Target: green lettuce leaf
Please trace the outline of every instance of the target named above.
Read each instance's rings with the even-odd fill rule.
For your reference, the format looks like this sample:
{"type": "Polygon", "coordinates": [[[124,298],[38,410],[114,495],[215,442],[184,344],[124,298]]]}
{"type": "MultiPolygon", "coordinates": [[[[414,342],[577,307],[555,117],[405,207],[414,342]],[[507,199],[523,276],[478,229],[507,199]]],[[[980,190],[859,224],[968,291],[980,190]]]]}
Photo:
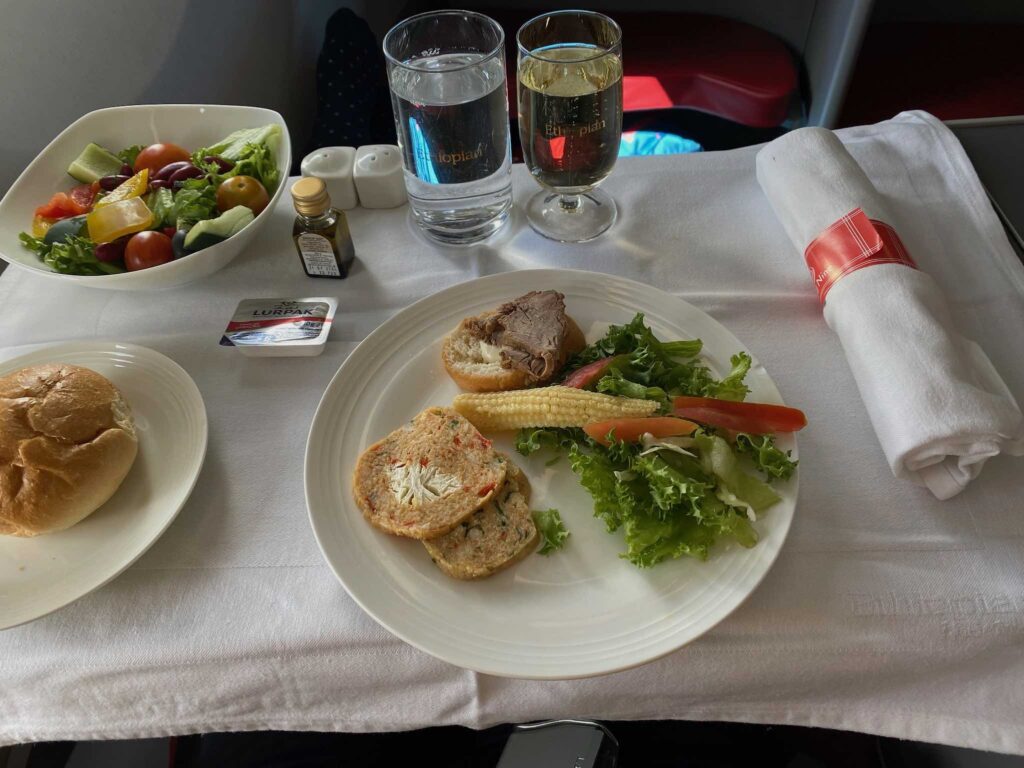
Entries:
{"type": "Polygon", "coordinates": [[[618,469],[607,456],[599,452],[583,452],[576,443],[569,448],[569,464],[578,477],[582,486],[589,492],[594,500],[594,514],[603,520],[609,533],[616,530],[622,525],[622,514],[618,496],[619,483],[614,472],[618,469]]]}
{"type": "Polygon", "coordinates": [[[125,164],[134,166],[136,160],[139,153],[144,149],[144,145],[132,145],[116,153],[116,156],[125,164]]]}
{"type": "Polygon", "coordinates": [[[213,218],[217,215],[216,188],[214,184],[209,183],[205,178],[189,179],[180,190],[174,192],[172,219],[177,229],[187,229],[198,221],[213,218]]]}
{"type": "Polygon", "coordinates": [[[244,175],[253,177],[260,181],[269,194],[273,195],[278,185],[280,176],[275,158],[269,147],[265,144],[249,144],[244,149],[235,166],[227,175],[244,175]]]}
{"type": "Polygon", "coordinates": [[[612,370],[599,380],[596,389],[599,392],[638,399],[655,400],[664,411],[670,406],[671,400],[665,391],[659,387],[648,387],[641,383],[631,381],[619,370],[612,370]]]}
{"type": "Polygon", "coordinates": [[[276,154],[282,136],[282,132],[279,125],[269,125],[261,127],[236,131],[215,144],[198,150],[192,154],[192,163],[207,172],[208,176],[218,184],[225,179],[237,175],[246,175],[257,179],[265,188],[269,194],[273,195],[280,181],[280,173],[277,167],[276,154]],[[221,175],[215,163],[206,163],[203,158],[214,155],[234,163],[234,168],[221,175]]]}
{"type": "Polygon", "coordinates": [[[638,313],[628,324],[611,326],[604,337],[575,355],[566,366],[566,375],[581,366],[605,357],[616,357],[597,384],[597,391],[659,401],[663,414],[670,410],[672,397],[682,395],[717,397],[732,400],[742,400],[749,391],[743,382],[751,363],[750,356],[743,352],[732,357],[732,371],[720,382],[703,361],[696,359],[703,347],[699,339],[662,342],[646,324],[643,313],[638,313]]]}
{"type": "Polygon", "coordinates": [[[233,132],[220,141],[208,147],[201,149],[194,153],[194,157],[201,160],[205,156],[216,155],[232,162],[236,162],[246,155],[248,146],[264,144],[272,151],[276,150],[283,134],[279,125],[271,124],[262,127],[243,129],[233,132]]]}
{"type": "Polygon", "coordinates": [[[622,556],[638,567],[644,568],[651,567],[665,560],[688,556],[705,559],[715,538],[713,532],[700,524],[696,519],[683,515],[677,515],[667,519],[660,519],[650,515],[639,514],[628,517],[624,525],[626,551],[622,556]]]}
{"type": "Polygon", "coordinates": [[[702,501],[713,484],[704,478],[699,466],[691,459],[664,451],[639,457],[634,462],[633,469],[638,472],[646,479],[654,506],[652,513],[662,516],[672,511],[696,512],[698,518],[702,501]],[[676,467],[669,463],[671,460],[674,464],[680,459],[676,467]]]}
{"type": "Polygon", "coordinates": [[[709,386],[708,391],[704,396],[713,397],[726,400],[742,401],[749,392],[749,388],[742,382],[749,371],[752,361],[749,355],[743,351],[732,356],[730,360],[732,367],[731,371],[726,377],[716,384],[709,386]]]}
{"type": "Polygon", "coordinates": [[[27,233],[23,232],[19,234],[19,239],[24,247],[33,252],[41,258],[47,254],[50,249],[50,245],[46,243],[44,239],[34,237],[27,233]]]}
{"type": "Polygon", "coordinates": [[[537,554],[547,555],[563,547],[569,534],[564,525],[557,509],[549,509],[547,510],[531,512],[534,522],[541,536],[542,545],[537,554]]]}
{"type": "Polygon", "coordinates": [[[775,446],[775,438],[771,435],[756,435],[745,433],[738,433],[735,440],[736,448],[740,454],[748,455],[762,474],[768,478],[772,477],[787,480],[792,476],[799,462],[790,459],[791,451],[784,453],[775,446]]]}
{"type": "Polygon", "coordinates": [[[165,227],[176,226],[175,204],[174,195],[171,189],[164,188],[153,191],[148,195],[147,204],[154,216],[154,221],[150,228],[157,229],[165,227]]]}
{"type": "Polygon", "coordinates": [[[720,495],[732,500],[732,506],[748,505],[755,513],[759,513],[781,500],[778,494],[767,484],[745,473],[740,469],[738,460],[727,441],[715,435],[699,434],[693,437],[701,456],[701,461],[704,471],[719,478],[720,495]]]}
{"type": "Polygon", "coordinates": [[[100,275],[122,273],[124,269],[114,264],[101,262],[95,257],[95,243],[87,238],[73,235],[68,235],[63,242],[48,244],[43,240],[21,232],[19,239],[25,247],[37,254],[44,263],[55,271],[67,274],[86,275],[100,275]]]}
{"type": "Polygon", "coordinates": [[[606,357],[631,353],[642,347],[653,348],[659,355],[671,358],[692,358],[699,354],[703,346],[699,339],[668,342],[661,342],[646,324],[644,315],[638,312],[631,321],[623,325],[611,325],[603,338],[585,348],[569,361],[566,368],[573,369],[606,357]]]}
{"type": "Polygon", "coordinates": [[[515,442],[515,448],[522,456],[528,456],[542,449],[556,450],[567,449],[574,443],[587,440],[585,434],[580,430],[553,428],[537,428],[535,429],[522,429],[517,434],[515,442]]]}
{"type": "Polygon", "coordinates": [[[725,503],[715,494],[709,493],[703,503],[701,522],[704,527],[714,532],[716,537],[731,538],[745,548],[753,547],[758,542],[758,535],[751,522],[745,509],[732,506],[725,503]]]}
{"type": "MultiPolygon", "coordinates": [[[[726,539],[750,548],[759,540],[752,521],[781,499],[769,485],[741,470],[738,453],[742,453],[770,479],[790,477],[796,464],[774,446],[771,436],[739,435],[735,447],[712,431],[699,431],[685,449],[697,452],[694,457],[672,449],[677,443],[645,446],[616,440],[612,430],[608,446],[599,444],[579,429],[522,429],[516,439],[516,449],[525,456],[541,451],[567,456],[572,469],[593,500],[594,516],[602,520],[609,532],[621,531],[626,547],[621,556],[639,567],[650,567],[664,560],[686,556],[704,559],[716,541],[726,539]]],[[[603,358],[614,357],[595,386],[598,392],[656,401],[662,412],[670,412],[672,398],[679,395],[707,396],[740,401],[749,393],[744,381],[753,363],[748,353],[732,355],[730,372],[720,381],[698,356],[702,349],[700,340],[661,342],[647,325],[641,313],[628,323],[610,327],[605,336],[579,353],[568,365],[569,370],[603,358]]]]}

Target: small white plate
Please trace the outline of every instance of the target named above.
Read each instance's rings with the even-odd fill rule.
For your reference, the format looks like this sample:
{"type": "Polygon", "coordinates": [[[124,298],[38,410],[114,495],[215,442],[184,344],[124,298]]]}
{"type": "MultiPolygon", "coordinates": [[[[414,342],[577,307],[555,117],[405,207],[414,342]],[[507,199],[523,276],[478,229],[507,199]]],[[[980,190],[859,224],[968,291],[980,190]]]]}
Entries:
{"type": "MultiPolygon", "coordinates": [[[[625,548],[620,534],[608,534],[593,513],[592,498],[581,488],[564,458],[548,468],[543,457],[524,458],[515,453],[509,437],[494,442],[524,468],[533,488],[532,509],[558,508],[571,535],[564,549],[547,557],[532,555],[506,571],[477,582],[457,582],[438,571],[420,543],[383,534],[366,523],[352,499],[351,476],[360,452],[429,405],[448,405],[459,390],[446,374],[440,359],[441,341],[464,316],[474,315],[531,290],[555,289],[565,293],[567,308],[591,342],[602,336],[609,324],[626,322],[641,310],[660,339],[702,338],[706,363],[721,376],[730,369],[729,357],[745,348],[729,331],[693,305],[649,286],[614,276],[568,270],[533,270],[500,274],[457,285],[411,305],[381,325],[349,356],[325,391],[311,427],[305,458],[305,490],[312,526],[325,558],[355,601],[384,627],[411,644],[445,661],[483,673],[512,677],[559,679],[604,674],[651,661],[697,638],[731,613],[757,586],[774,561],[788,532],[797,496],[797,477],[776,487],[783,499],[755,525],[762,539],[752,550],[719,544],[705,563],[685,558],[642,571],[617,556],[625,548]]],[[[756,359],[748,380],[752,401],[781,403],[780,393],[756,359]]],[[[784,435],[777,444],[796,455],[795,439],[784,435]]]]}
{"type": "Polygon", "coordinates": [[[108,378],[121,391],[133,411],[139,438],[139,455],[123,483],[111,499],[89,517],[65,531],[31,538],[0,536],[0,630],[42,617],[103,586],[141,556],[166,530],[191,493],[204,460],[207,442],[207,418],[201,394],[192,379],[181,367],[163,355],[141,346],[111,342],[89,341],[54,345],[0,363],[0,377],[29,365],[57,362],[86,366],[108,378]]]}

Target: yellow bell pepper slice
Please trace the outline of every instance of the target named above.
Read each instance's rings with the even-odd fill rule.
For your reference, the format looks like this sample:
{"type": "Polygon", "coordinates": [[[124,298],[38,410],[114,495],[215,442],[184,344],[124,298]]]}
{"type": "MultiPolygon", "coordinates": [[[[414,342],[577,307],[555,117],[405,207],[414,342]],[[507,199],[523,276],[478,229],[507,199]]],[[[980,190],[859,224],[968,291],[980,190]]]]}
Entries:
{"type": "Polygon", "coordinates": [[[109,204],[101,208],[97,208],[87,216],[86,221],[90,239],[98,243],[113,241],[125,235],[141,231],[150,227],[154,219],[154,215],[139,196],[109,204]]]}
{"type": "Polygon", "coordinates": [[[149,171],[146,167],[139,172],[125,181],[108,194],[97,201],[94,208],[98,209],[125,200],[139,197],[145,193],[148,185],[148,177],[149,171]]]}
{"type": "Polygon", "coordinates": [[[36,215],[33,219],[32,226],[32,235],[36,238],[43,238],[54,222],[55,220],[36,215]]]}

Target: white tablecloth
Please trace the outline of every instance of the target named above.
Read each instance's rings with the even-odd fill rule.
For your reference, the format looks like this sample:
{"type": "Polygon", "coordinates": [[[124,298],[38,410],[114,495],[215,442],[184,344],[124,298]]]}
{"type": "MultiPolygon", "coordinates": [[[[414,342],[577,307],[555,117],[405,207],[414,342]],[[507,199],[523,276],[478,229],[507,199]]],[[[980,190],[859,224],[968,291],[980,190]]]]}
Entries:
{"type": "MultiPolygon", "coordinates": [[[[174,291],[133,295],[69,287],[10,268],[0,278],[0,355],[13,357],[25,345],[80,338],[120,339],[149,346],[173,358],[195,377],[211,418],[208,456],[194,494],[170,529],[132,568],[101,590],[44,619],[0,634],[0,742],[69,738],[119,738],[218,730],[289,729],[369,731],[458,723],[475,727],[549,717],[713,719],[826,726],[1024,754],[1024,463],[997,457],[962,495],[945,502],[890,475],[836,338],[827,328],[803,262],[774,217],[754,177],[754,148],[730,152],[623,160],[605,185],[621,205],[620,220],[611,233],[591,244],[567,247],[540,239],[517,217],[498,242],[470,250],[435,249],[411,234],[406,209],[349,214],[360,264],[344,283],[305,278],[290,241],[290,201],[285,197],[260,244],[210,280],[174,291]],[[597,679],[560,682],[517,681],[481,676],[435,660],[387,634],[353,603],[324,564],[307,522],[302,485],[303,444],[319,396],[337,367],[360,339],[396,310],[447,285],[499,271],[551,265],[622,274],[674,292],[706,310],[737,334],[767,367],[787,399],[807,411],[811,426],[800,435],[802,492],[789,541],[762,586],[730,618],[692,645],[645,667],[597,679]],[[327,351],[317,359],[248,359],[216,343],[238,300],[245,297],[314,295],[335,292],[341,304],[327,351]]],[[[946,290],[963,334],[979,341],[1018,398],[1024,401],[1024,270],[1016,260],[962,150],[944,126],[921,114],[906,114],[893,121],[840,133],[898,216],[897,228],[914,257],[946,290]]],[[[514,170],[516,200],[521,202],[534,188],[523,167],[514,170]]]]}

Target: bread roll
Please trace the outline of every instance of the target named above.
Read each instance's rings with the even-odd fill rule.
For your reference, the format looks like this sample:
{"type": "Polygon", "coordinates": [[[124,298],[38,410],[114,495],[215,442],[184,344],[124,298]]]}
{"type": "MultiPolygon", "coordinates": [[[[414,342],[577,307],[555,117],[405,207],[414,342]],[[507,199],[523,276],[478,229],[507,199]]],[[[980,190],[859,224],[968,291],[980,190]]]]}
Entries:
{"type": "Polygon", "coordinates": [[[31,366],[0,378],[0,534],[28,537],[66,529],[90,515],[115,493],[135,461],[138,447],[134,424],[128,405],[114,385],[103,376],[86,368],[59,363],[31,366]]]}

